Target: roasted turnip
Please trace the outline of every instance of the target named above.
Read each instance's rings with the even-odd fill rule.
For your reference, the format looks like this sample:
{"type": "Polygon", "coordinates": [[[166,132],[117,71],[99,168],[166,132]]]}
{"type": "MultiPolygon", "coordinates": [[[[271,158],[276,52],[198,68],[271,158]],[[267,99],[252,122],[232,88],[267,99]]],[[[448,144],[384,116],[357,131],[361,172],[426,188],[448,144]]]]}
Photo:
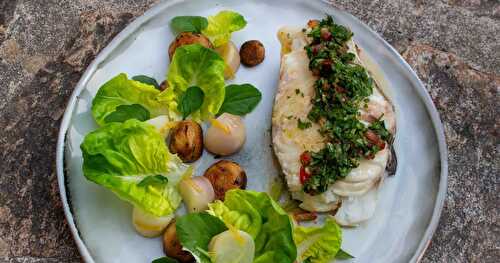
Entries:
{"type": "Polygon", "coordinates": [[[229,41],[229,42],[215,49],[218,54],[223,58],[226,64],[226,67],[224,73],[224,77],[227,79],[232,79],[239,68],[240,64],[240,56],[237,48],[233,42],[229,41]]]}
{"type": "Polygon", "coordinates": [[[235,153],[241,149],[246,139],[246,132],[244,123],[239,116],[227,113],[224,113],[216,119],[212,120],[212,125],[208,129],[205,135],[205,148],[212,153],[223,156],[226,156],[235,153]]]}
{"type": "Polygon", "coordinates": [[[182,180],[179,184],[179,191],[183,199],[187,206],[189,212],[201,212],[208,209],[208,204],[214,200],[215,196],[214,190],[212,184],[206,177],[198,176],[197,177],[187,178],[182,180]]]}
{"type": "Polygon", "coordinates": [[[134,207],[132,215],[132,221],[134,227],[138,233],[145,237],[155,237],[160,235],[170,222],[173,218],[173,215],[169,215],[162,217],[157,217],[144,211],[140,208],[134,207]]]}
{"type": "Polygon", "coordinates": [[[243,263],[252,263],[254,258],[255,249],[255,245],[252,236],[245,232],[238,230],[234,229],[230,229],[217,235],[213,237],[209,244],[209,251],[213,256],[214,262],[221,263],[230,263],[234,262],[243,263]]]}

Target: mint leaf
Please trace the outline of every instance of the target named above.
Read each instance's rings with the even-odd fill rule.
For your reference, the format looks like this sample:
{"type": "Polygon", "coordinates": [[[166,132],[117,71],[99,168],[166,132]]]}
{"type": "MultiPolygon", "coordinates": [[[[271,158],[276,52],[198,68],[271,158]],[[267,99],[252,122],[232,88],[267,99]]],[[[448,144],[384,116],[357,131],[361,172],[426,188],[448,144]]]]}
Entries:
{"type": "Polygon", "coordinates": [[[152,176],[149,176],[140,181],[138,185],[140,187],[144,187],[149,185],[158,186],[162,186],[168,184],[168,178],[161,175],[156,175],[152,176]]]}
{"type": "Polygon", "coordinates": [[[150,117],[150,113],[146,108],[139,104],[133,104],[129,105],[121,105],[117,107],[116,107],[115,111],[106,116],[104,120],[106,123],[113,122],[124,122],[127,120],[132,119],[136,119],[140,121],[144,121],[149,119],[150,117]]]}
{"type": "Polygon", "coordinates": [[[152,263],[179,263],[179,261],[175,259],[165,256],[166,257],[159,258],[152,261],[152,263]]]}
{"type": "Polygon", "coordinates": [[[351,255],[345,251],[341,249],[337,252],[337,253],[335,257],[337,259],[350,259],[355,257],[351,255]]]}
{"type": "Polygon", "coordinates": [[[174,17],[171,21],[171,26],[176,33],[186,32],[190,32],[199,33],[208,26],[208,21],[205,17],[197,16],[176,16],[178,17],[174,17]]]}
{"type": "Polygon", "coordinates": [[[160,89],[160,85],[158,83],[155,79],[145,75],[139,75],[132,77],[132,80],[138,81],[142,83],[154,86],[156,89],[160,89]]]}
{"type": "Polygon", "coordinates": [[[242,116],[253,111],[260,101],[262,97],[261,92],[251,84],[243,84],[239,85],[235,84],[232,84],[225,87],[225,96],[224,101],[217,115],[219,115],[225,112],[236,115],[242,116]]]}
{"type": "Polygon", "coordinates": [[[223,222],[218,218],[203,212],[204,213],[193,213],[187,214],[176,219],[176,230],[177,236],[184,249],[197,256],[201,263],[211,263],[211,261],[207,254],[209,243],[214,236],[227,230],[227,228],[223,222]]]}
{"type": "Polygon", "coordinates": [[[184,119],[192,113],[197,110],[200,109],[203,103],[204,97],[205,95],[202,89],[197,86],[191,86],[193,87],[189,87],[181,97],[179,103],[177,107],[177,110],[183,115],[183,119],[184,119]]]}

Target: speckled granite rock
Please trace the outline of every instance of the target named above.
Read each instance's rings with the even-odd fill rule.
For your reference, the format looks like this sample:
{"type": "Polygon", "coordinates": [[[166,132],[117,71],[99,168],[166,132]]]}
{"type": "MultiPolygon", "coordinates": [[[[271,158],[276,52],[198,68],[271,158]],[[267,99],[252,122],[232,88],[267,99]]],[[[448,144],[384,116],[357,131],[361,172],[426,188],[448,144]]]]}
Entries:
{"type": "MultiPolygon", "coordinates": [[[[56,0],[44,1],[0,0],[0,166],[2,170],[0,177],[0,262],[79,262],[80,258],[65,222],[58,193],[55,171],[55,147],[58,128],[67,100],[84,69],[113,36],[158,0],[76,0],[72,1],[56,0]]],[[[500,167],[498,127],[500,78],[500,3],[495,0],[451,0],[447,1],[401,0],[349,0],[345,1],[332,1],[332,4],[353,14],[373,28],[398,49],[424,82],[439,111],[444,122],[449,149],[449,181],[448,196],[438,230],[422,262],[496,262],[500,256],[500,224],[498,191],[500,167]]]]}
{"type": "Polygon", "coordinates": [[[409,46],[403,56],[418,73],[428,90],[441,115],[445,130],[449,151],[449,181],[448,196],[438,229],[423,262],[497,262],[500,257],[498,247],[500,243],[499,206],[500,202],[497,187],[499,183],[500,163],[498,152],[499,140],[499,127],[498,116],[500,112],[499,102],[500,76],[477,71],[466,64],[455,55],[441,51],[426,45],[409,46]]]}
{"type": "Polygon", "coordinates": [[[55,148],[59,123],[69,96],[85,68],[105,45],[135,17],[147,10],[155,1],[129,1],[125,4],[120,1],[47,1],[9,1],[0,1],[0,28],[4,33],[0,37],[0,121],[0,148],[2,173],[0,177],[0,262],[79,262],[80,258],[64,218],[61,202],[59,198],[55,169],[55,148]]]}

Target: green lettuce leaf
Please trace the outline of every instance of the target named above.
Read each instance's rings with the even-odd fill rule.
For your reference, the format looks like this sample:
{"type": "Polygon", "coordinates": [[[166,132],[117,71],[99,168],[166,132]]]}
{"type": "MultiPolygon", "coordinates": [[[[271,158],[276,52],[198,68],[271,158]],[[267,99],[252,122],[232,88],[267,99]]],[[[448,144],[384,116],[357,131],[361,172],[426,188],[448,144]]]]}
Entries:
{"type": "Polygon", "coordinates": [[[130,119],[134,119],[148,117],[154,117],[168,114],[168,109],[166,105],[158,100],[159,91],[154,86],[146,84],[142,82],[128,79],[127,74],[121,73],[102,85],[98,91],[92,102],[92,114],[97,123],[101,126],[110,122],[122,121],[130,119]],[[141,113],[134,113],[134,109],[139,110],[141,113]]]}
{"type": "Polygon", "coordinates": [[[196,258],[197,262],[204,263],[211,263],[211,260],[208,254],[208,246],[211,240],[214,236],[227,230],[227,228],[221,220],[213,216],[206,213],[190,213],[176,219],[176,233],[184,249],[188,250],[196,258]]]}
{"type": "Polygon", "coordinates": [[[247,23],[243,16],[238,13],[231,11],[222,11],[214,16],[208,16],[208,26],[201,32],[210,39],[214,46],[217,47],[221,46],[225,44],[229,41],[231,37],[231,33],[243,29],[247,23]]]}
{"type": "Polygon", "coordinates": [[[289,263],[294,262],[296,255],[296,248],[292,234],[292,223],[286,212],[274,201],[265,193],[258,192],[247,190],[234,189],[227,192],[223,203],[219,201],[209,205],[209,213],[221,219],[226,225],[230,225],[248,233],[254,238],[256,251],[254,263],[289,263]]]}
{"type": "Polygon", "coordinates": [[[176,187],[181,178],[191,170],[176,156],[169,152],[163,138],[152,125],[132,119],[121,123],[109,123],[88,134],[81,145],[84,160],[83,165],[83,171],[86,178],[95,183],[103,186],[111,190],[121,198],[150,213],[157,216],[163,216],[173,213],[182,201],[176,187]]]}
{"type": "Polygon", "coordinates": [[[224,84],[224,72],[225,64],[222,58],[214,51],[197,44],[185,45],[177,48],[169,68],[167,80],[170,87],[160,95],[160,100],[165,102],[172,111],[177,111],[177,107],[183,94],[189,87],[196,86],[200,88],[204,94],[204,98],[203,103],[200,109],[191,114],[193,119],[200,119],[204,120],[215,115],[219,110],[224,100],[225,93],[224,84]]]}
{"type": "Polygon", "coordinates": [[[240,206],[245,208],[245,212],[241,212],[237,210],[232,210],[221,201],[218,200],[213,203],[209,204],[209,209],[208,213],[218,217],[224,222],[228,225],[232,225],[238,229],[246,232],[252,236],[255,240],[262,227],[262,220],[261,216],[258,211],[256,211],[254,207],[245,200],[241,200],[240,206]]]}
{"type": "Polygon", "coordinates": [[[353,256],[347,252],[342,249],[340,249],[336,255],[335,258],[338,259],[351,259],[355,257],[353,256]]]}
{"type": "Polygon", "coordinates": [[[342,239],[341,229],[333,219],[327,218],[323,226],[304,227],[300,226],[295,227],[293,236],[297,246],[298,262],[319,263],[327,263],[333,260],[340,250],[342,239]]]}

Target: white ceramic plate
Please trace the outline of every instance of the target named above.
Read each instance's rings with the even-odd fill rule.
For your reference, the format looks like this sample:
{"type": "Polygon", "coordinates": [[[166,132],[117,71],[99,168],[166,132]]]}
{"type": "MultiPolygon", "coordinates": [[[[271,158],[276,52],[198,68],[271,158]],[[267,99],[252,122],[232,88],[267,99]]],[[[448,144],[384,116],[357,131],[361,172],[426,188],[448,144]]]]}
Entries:
{"type": "MultiPolygon", "coordinates": [[[[236,76],[235,83],[252,83],[263,92],[263,100],[255,111],[245,117],[248,134],[247,143],[241,152],[229,158],[238,162],[246,169],[249,180],[248,189],[266,191],[268,182],[278,174],[270,144],[271,109],[278,80],[280,56],[280,45],[276,37],[277,29],[284,25],[294,25],[303,26],[310,19],[324,17],[325,13],[331,14],[337,22],[349,26],[354,33],[354,40],[372,59],[385,77],[389,87],[386,92],[396,107],[398,130],[395,145],[398,157],[398,170],[396,176],[387,179],[380,190],[378,207],[373,218],[358,228],[344,229],[343,248],[356,256],[354,262],[416,262],[421,257],[436,227],[445,196],[447,172],[446,148],[442,126],[432,101],[416,75],[392,47],[360,21],[322,1],[217,1],[163,1],[128,26],[103,50],[83,75],[72,96],[62,121],[57,150],[57,167],[59,184],[66,215],[80,252],[86,262],[148,262],[163,255],[160,239],[146,239],[135,233],[131,224],[131,205],[119,200],[112,192],[85,180],[81,170],[82,158],[79,146],[87,133],[97,128],[90,113],[91,101],[101,84],[123,71],[132,76],[140,74],[151,75],[161,82],[165,77],[168,65],[167,49],[174,36],[168,26],[171,19],[178,15],[210,15],[224,9],[234,10],[244,15],[248,22],[246,29],[233,34],[232,40],[239,46],[246,40],[259,39],[266,46],[266,59],[261,65],[250,69],[241,67],[236,76]]],[[[201,174],[214,161],[212,156],[206,154],[197,164],[197,175],[201,174]]]]}

